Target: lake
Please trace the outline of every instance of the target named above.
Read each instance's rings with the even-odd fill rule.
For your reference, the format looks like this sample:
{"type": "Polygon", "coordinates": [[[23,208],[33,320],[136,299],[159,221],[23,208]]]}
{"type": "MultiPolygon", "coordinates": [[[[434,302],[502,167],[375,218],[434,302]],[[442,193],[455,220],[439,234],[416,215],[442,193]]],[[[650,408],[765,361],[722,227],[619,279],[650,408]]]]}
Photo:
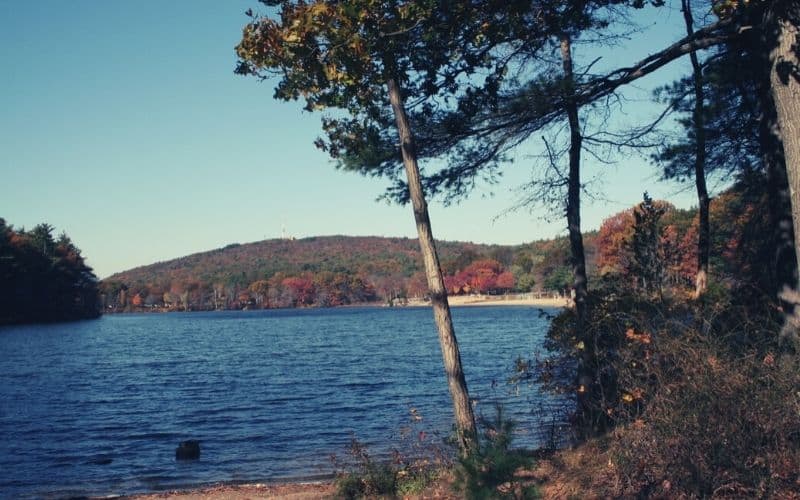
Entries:
{"type": "MultiPolygon", "coordinates": [[[[412,424],[412,407],[422,419],[412,425],[433,440],[450,433],[452,412],[430,308],[341,308],[230,312],[111,315],[98,320],[63,324],[0,327],[0,497],[59,497],[147,492],[219,482],[248,482],[329,477],[333,470],[330,454],[344,454],[353,435],[379,455],[386,452],[412,424]],[[185,439],[200,439],[203,453],[198,461],[175,461],[175,447],[185,439]]],[[[492,417],[495,401],[503,402],[517,423],[517,444],[537,446],[550,408],[564,403],[527,385],[517,394],[507,382],[516,357],[530,358],[540,350],[549,321],[534,307],[454,307],[453,316],[471,396],[477,400],[476,411],[492,417]]]]}

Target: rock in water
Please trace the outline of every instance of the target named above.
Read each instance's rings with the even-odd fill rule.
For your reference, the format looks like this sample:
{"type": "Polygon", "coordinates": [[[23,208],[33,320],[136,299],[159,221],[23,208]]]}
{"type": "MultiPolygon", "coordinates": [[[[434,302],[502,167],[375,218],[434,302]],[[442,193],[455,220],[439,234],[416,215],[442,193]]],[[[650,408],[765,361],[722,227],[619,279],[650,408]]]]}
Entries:
{"type": "Polygon", "coordinates": [[[194,460],[199,459],[200,455],[200,442],[196,440],[188,440],[180,443],[176,450],[176,460],[194,460]]]}

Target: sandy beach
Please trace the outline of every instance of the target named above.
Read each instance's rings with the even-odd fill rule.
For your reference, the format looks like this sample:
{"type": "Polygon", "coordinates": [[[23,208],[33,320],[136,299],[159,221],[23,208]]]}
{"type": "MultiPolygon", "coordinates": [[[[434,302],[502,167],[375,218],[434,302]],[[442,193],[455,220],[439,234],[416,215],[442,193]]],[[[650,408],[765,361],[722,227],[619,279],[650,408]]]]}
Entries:
{"type": "MultiPolygon", "coordinates": [[[[492,295],[459,295],[448,297],[448,301],[451,307],[470,306],[522,306],[556,308],[570,307],[571,300],[561,297],[543,297],[539,298],[525,295],[504,295],[500,296],[492,295]]],[[[429,306],[430,302],[414,299],[410,299],[406,305],[413,307],[416,306],[429,306]]]]}
{"type": "MultiPolygon", "coordinates": [[[[332,481],[327,482],[309,483],[277,483],[230,485],[220,484],[201,488],[135,495],[123,498],[134,500],[156,500],[160,499],[179,500],[251,500],[260,499],[305,500],[315,500],[335,498],[336,488],[332,481]]],[[[418,494],[403,496],[404,499],[439,499],[456,500],[460,498],[453,490],[451,484],[451,478],[448,477],[434,482],[418,494]]]]}
{"type": "Polygon", "coordinates": [[[330,498],[334,496],[336,490],[331,482],[326,483],[282,483],[270,484],[216,485],[197,489],[170,491],[122,497],[133,500],[153,500],[160,499],[183,500],[239,500],[262,499],[313,500],[330,498]]]}

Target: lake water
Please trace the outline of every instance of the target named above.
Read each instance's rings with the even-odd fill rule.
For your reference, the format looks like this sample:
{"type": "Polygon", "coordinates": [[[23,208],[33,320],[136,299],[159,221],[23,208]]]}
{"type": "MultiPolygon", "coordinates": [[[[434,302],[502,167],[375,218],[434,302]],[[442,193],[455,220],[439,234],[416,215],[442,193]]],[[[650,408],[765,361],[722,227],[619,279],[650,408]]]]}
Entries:
{"type": "MultiPolygon", "coordinates": [[[[60,497],[144,492],[221,482],[240,482],[319,478],[332,473],[331,453],[343,454],[353,434],[377,453],[388,450],[409,425],[411,407],[423,418],[412,426],[432,436],[447,435],[452,425],[452,412],[430,308],[343,308],[332,309],[130,315],[114,315],[87,322],[0,328],[0,497],[60,497]],[[176,462],[174,452],[179,441],[199,438],[203,447],[200,461],[176,462]]],[[[516,397],[507,383],[515,357],[529,358],[540,350],[548,322],[532,307],[471,307],[452,310],[469,388],[478,412],[493,415],[493,401],[503,401],[518,422],[518,444],[536,445],[544,425],[536,409],[562,403],[528,386],[516,397]]]]}

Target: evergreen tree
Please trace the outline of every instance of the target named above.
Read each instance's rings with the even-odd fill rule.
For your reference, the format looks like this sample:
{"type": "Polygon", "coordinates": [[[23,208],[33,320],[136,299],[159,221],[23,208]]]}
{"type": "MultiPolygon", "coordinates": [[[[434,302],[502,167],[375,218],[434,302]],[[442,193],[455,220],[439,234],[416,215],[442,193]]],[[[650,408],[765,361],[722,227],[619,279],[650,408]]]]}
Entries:
{"type": "Polygon", "coordinates": [[[662,250],[660,244],[662,237],[660,221],[665,212],[665,206],[659,206],[645,191],[643,198],[643,202],[638,205],[634,211],[634,229],[631,243],[633,258],[629,271],[637,278],[639,285],[647,293],[656,294],[660,297],[663,293],[664,261],[662,250]]]}
{"type": "Polygon", "coordinates": [[[86,265],[80,251],[63,232],[57,241],[52,237],[53,227],[45,223],[37,225],[29,232],[22,230],[16,231],[0,218],[0,324],[7,323],[59,321],[93,318],[99,316],[98,282],[90,267],[86,265]]]}

